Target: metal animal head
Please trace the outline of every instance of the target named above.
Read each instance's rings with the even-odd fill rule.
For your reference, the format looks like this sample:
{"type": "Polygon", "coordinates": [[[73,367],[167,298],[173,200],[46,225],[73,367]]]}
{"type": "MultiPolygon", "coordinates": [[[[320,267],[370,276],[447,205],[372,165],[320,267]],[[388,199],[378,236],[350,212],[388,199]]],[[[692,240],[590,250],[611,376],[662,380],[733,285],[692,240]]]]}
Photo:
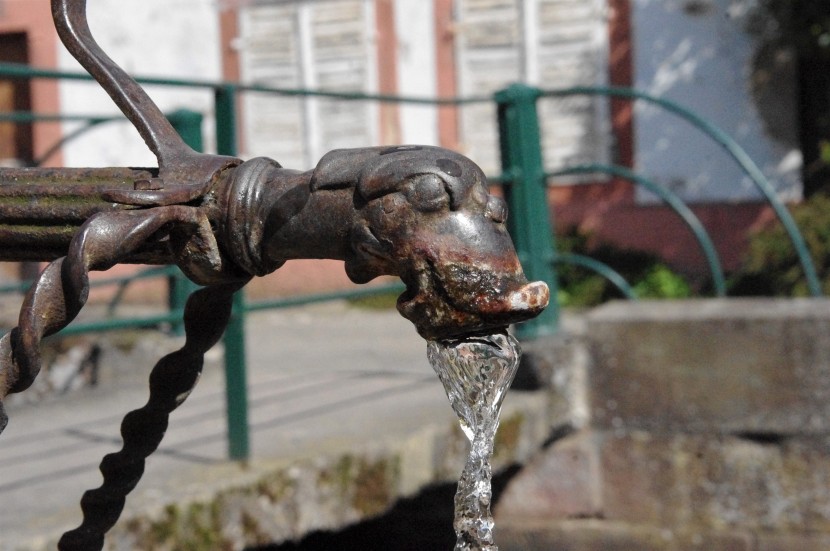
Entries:
{"type": "MultiPolygon", "coordinates": [[[[501,327],[533,317],[547,305],[549,292],[544,282],[527,283],[505,227],[506,209],[502,200],[489,194],[483,173],[473,162],[456,153],[433,147],[401,146],[397,147],[333,151],[323,158],[312,175],[310,190],[354,188],[354,207],[358,210],[350,229],[350,246],[344,253],[348,275],[356,282],[365,282],[381,274],[399,275],[408,286],[398,303],[398,310],[414,323],[424,338],[446,338],[501,327]]],[[[146,207],[192,204],[209,195],[210,188],[228,169],[235,169],[233,188],[247,198],[238,210],[231,199],[227,205],[234,218],[238,211],[243,223],[229,222],[227,254],[241,261],[240,267],[251,276],[269,272],[301,250],[309,258],[338,257],[312,251],[325,248],[325,244],[308,242],[307,233],[294,234],[293,244],[278,237],[276,250],[261,250],[260,243],[286,227],[325,228],[331,229],[330,221],[319,221],[319,217],[336,218],[345,213],[325,201],[316,204],[307,194],[279,194],[290,185],[277,184],[279,199],[263,210],[255,207],[261,198],[258,186],[248,186],[279,169],[272,161],[240,164],[238,159],[198,154],[185,145],[143,89],[96,46],[85,18],[86,0],[51,0],[56,27],[66,47],[100,83],[135,126],[159,160],[159,189],[112,192],[107,198],[118,203],[146,207]],[[312,206],[301,223],[287,223],[274,230],[272,220],[287,222],[311,200],[312,206]],[[263,216],[244,216],[247,211],[263,216]]],[[[196,280],[213,284],[239,274],[227,268],[209,231],[201,231],[198,238],[185,240],[178,263],[196,280]]],[[[316,232],[318,239],[340,241],[340,232],[316,232]]],[[[282,172],[276,179],[293,180],[293,176],[282,172]]]]}
{"type": "Polygon", "coordinates": [[[536,316],[547,306],[549,298],[548,286],[542,282],[529,283],[525,277],[506,227],[507,209],[502,199],[489,193],[486,178],[479,166],[460,154],[440,148],[423,146],[399,146],[395,147],[332,151],[322,159],[312,176],[311,191],[338,188],[353,182],[356,214],[350,233],[350,246],[346,255],[346,271],[353,282],[364,283],[382,274],[398,275],[408,287],[398,300],[397,308],[403,316],[413,322],[420,334],[427,339],[445,339],[507,326],[536,316]]]}

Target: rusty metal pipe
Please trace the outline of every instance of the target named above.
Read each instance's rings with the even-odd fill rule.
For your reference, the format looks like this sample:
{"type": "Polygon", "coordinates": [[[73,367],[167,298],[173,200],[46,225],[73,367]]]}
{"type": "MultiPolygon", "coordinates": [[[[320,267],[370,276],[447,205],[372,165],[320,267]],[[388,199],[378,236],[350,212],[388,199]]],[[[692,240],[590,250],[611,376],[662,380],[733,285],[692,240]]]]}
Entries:
{"type": "MultiPolygon", "coordinates": [[[[147,182],[150,186],[157,175],[157,169],[109,168],[63,168],[57,169],[29,168],[0,170],[0,261],[51,261],[67,254],[70,241],[85,221],[95,214],[136,208],[108,200],[106,196],[114,190],[133,190],[147,182]]],[[[139,263],[172,263],[172,258],[166,250],[158,244],[149,244],[146,248],[127,261],[139,263]]]]}

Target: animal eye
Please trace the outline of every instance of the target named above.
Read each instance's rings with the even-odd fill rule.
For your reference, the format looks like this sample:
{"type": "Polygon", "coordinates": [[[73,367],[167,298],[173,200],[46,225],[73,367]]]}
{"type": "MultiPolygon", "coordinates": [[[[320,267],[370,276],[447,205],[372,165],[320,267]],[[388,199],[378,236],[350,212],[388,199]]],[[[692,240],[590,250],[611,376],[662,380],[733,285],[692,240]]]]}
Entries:
{"type": "Polygon", "coordinates": [[[504,201],[500,198],[493,196],[491,196],[487,202],[486,215],[492,220],[498,223],[505,223],[508,215],[507,211],[507,207],[504,201]]]}
{"type": "Polygon", "coordinates": [[[418,176],[408,183],[405,189],[405,195],[412,206],[418,210],[427,212],[449,208],[449,196],[445,188],[443,180],[438,176],[431,174],[418,176]]]}

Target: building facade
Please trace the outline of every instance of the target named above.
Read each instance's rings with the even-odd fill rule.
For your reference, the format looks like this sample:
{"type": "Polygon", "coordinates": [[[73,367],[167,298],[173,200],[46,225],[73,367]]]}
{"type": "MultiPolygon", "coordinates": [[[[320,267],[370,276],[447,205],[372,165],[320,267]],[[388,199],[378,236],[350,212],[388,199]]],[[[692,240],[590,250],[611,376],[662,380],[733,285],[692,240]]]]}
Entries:
{"type": "MultiPolygon", "coordinates": [[[[89,0],[89,24],[105,51],[132,74],[205,80],[232,80],[290,89],[314,89],[422,98],[485,97],[517,80],[546,89],[614,85],[633,86],[689,106],[737,139],[769,177],[784,200],[798,200],[800,193],[794,79],[787,52],[767,52],[746,29],[751,0],[220,0],[89,0]]],[[[632,167],[693,203],[734,266],[747,231],[766,216],[757,191],[729,157],[685,123],[648,105],[587,95],[539,101],[547,170],[581,164],[614,163],[632,167]]],[[[239,153],[246,158],[265,154],[292,168],[309,169],[329,149],[396,143],[427,143],[458,149],[473,158],[490,174],[499,174],[495,104],[487,101],[440,107],[418,103],[339,100],[245,93],[240,102],[239,153]]],[[[655,249],[682,266],[700,262],[697,246],[682,226],[631,183],[598,174],[550,182],[559,226],[575,225],[618,244],[655,249]],[[668,235],[677,245],[669,248],[658,242],[668,235]],[[657,232],[643,229],[655,222],[662,225],[657,232]]],[[[0,0],[0,44],[7,61],[26,61],[36,66],[81,70],[54,37],[46,0],[0,0]]],[[[24,85],[0,81],[0,102],[37,111],[97,115],[118,113],[110,101],[93,83],[38,81],[24,85]]],[[[48,162],[79,166],[110,165],[153,165],[154,159],[129,124],[111,122],[71,142],[48,162]]],[[[34,158],[61,136],[60,126],[39,124],[32,128],[0,126],[1,156],[8,160],[34,158]]],[[[207,91],[153,87],[148,90],[164,111],[186,108],[204,112],[207,148],[212,148],[212,95],[207,91]]],[[[71,132],[79,123],[65,123],[62,132],[71,132]]]]}
{"type": "MultiPolygon", "coordinates": [[[[279,87],[323,89],[424,98],[486,96],[517,81],[556,86],[587,85],[606,82],[607,39],[604,0],[455,0],[330,0],[298,2],[243,2],[237,4],[238,28],[234,44],[243,80],[279,87]]],[[[484,102],[446,108],[405,103],[344,102],[321,99],[273,98],[253,95],[245,101],[245,144],[251,154],[270,154],[293,165],[310,166],[328,149],[383,143],[428,143],[459,149],[474,158],[491,174],[499,170],[494,103],[484,102]]],[[[545,143],[546,155],[553,163],[607,158],[608,151],[606,101],[590,97],[558,102],[546,102],[542,110],[546,125],[556,129],[545,143]]]]}

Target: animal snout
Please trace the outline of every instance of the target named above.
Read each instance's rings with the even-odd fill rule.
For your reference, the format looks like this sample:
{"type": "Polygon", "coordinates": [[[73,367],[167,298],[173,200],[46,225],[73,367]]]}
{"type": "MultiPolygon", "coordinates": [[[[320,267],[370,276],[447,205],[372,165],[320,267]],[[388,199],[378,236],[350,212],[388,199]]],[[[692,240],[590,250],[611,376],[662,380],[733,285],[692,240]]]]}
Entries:
{"type": "Polygon", "coordinates": [[[520,288],[512,292],[505,298],[504,303],[505,311],[519,313],[537,313],[544,309],[549,303],[550,293],[549,289],[546,283],[542,281],[528,282],[520,288]]]}

